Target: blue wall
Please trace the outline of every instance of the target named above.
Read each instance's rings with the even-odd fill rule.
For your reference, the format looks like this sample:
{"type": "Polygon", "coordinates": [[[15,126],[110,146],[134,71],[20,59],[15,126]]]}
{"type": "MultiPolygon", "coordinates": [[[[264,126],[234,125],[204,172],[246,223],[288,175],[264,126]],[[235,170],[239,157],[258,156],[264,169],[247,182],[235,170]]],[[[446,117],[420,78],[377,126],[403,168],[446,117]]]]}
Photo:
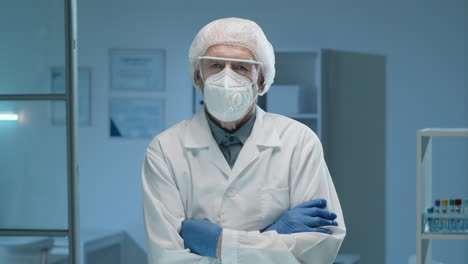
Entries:
{"type": "MultiPolygon", "coordinates": [[[[415,130],[428,127],[468,127],[468,2],[463,0],[445,1],[374,1],[368,0],[350,1],[247,1],[225,2],[204,0],[196,1],[104,0],[98,1],[80,0],[78,4],[79,40],[79,65],[92,68],[92,126],[80,128],[81,196],[82,227],[124,228],[141,248],[145,247],[141,200],[140,169],[144,151],[150,139],[123,140],[108,137],[108,100],[113,96],[140,96],[109,91],[109,48],[164,48],[167,52],[167,91],[153,96],[166,98],[166,128],[191,116],[191,82],[188,72],[187,51],[192,39],[201,26],[216,18],[234,16],[249,18],[261,25],[276,51],[312,51],[324,48],[379,54],[387,56],[387,187],[386,218],[386,264],[407,263],[408,257],[415,253],[416,141],[415,130]]],[[[437,258],[448,263],[467,263],[466,242],[436,242],[442,249],[434,251],[437,258]]],[[[452,173],[455,181],[466,179],[467,167],[458,167],[452,173]]],[[[465,180],[457,192],[467,196],[468,184],[465,180]]],[[[439,195],[449,195],[450,187],[444,187],[439,195]]],[[[356,183],[356,188],[373,188],[363,183],[356,183]]],[[[441,182],[441,186],[448,186],[448,182],[441,182]]]]}

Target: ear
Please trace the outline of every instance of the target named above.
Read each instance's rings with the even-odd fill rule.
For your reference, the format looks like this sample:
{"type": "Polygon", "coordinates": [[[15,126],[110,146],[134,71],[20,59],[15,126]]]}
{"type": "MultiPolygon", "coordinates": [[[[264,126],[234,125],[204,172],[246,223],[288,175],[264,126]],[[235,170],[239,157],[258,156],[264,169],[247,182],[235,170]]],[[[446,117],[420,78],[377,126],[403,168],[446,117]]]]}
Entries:
{"type": "Polygon", "coordinates": [[[257,82],[259,91],[258,92],[258,93],[262,93],[264,91],[265,87],[265,81],[264,77],[263,72],[261,72],[258,78],[257,82]]]}
{"type": "Polygon", "coordinates": [[[202,91],[203,91],[202,82],[199,70],[195,68],[193,76],[195,85],[199,87],[201,90],[202,91]]]}

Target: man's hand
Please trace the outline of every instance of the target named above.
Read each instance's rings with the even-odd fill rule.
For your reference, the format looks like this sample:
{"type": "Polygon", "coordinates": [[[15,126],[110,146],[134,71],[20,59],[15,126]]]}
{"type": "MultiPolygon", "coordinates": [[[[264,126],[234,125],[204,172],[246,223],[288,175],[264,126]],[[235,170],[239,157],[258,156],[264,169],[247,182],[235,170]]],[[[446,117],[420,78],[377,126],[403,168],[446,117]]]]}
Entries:
{"type": "Polygon", "coordinates": [[[216,259],[216,251],[218,243],[218,239],[222,230],[222,228],[215,224],[214,224],[207,220],[196,220],[188,219],[182,222],[182,226],[180,232],[180,234],[184,241],[184,247],[190,249],[192,253],[195,253],[201,256],[208,256],[216,259]]]}
{"type": "Polygon", "coordinates": [[[280,234],[287,234],[303,232],[320,232],[328,234],[332,233],[330,230],[320,227],[325,226],[338,226],[337,222],[333,221],[338,216],[324,209],[326,206],[326,200],[320,199],[315,200],[311,200],[303,203],[283,213],[277,221],[260,232],[275,230],[280,234]]]}

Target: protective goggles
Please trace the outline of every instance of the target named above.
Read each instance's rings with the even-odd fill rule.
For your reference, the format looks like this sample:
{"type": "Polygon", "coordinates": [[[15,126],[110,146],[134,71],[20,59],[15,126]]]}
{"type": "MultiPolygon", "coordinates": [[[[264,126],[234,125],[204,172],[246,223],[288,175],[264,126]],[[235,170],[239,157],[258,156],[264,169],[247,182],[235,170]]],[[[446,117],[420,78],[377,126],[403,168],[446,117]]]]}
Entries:
{"type": "Polygon", "coordinates": [[[253,60],[249,60],[230,58],[217,57],[205,56],[198,57],[199,62],[199,66],[201,77],[205,82],[209,77],[222,71],[226,68],[229,68],[240,75],[249,79],[252,83],[257,81],[260,71],[261,63],[253,60]]]}

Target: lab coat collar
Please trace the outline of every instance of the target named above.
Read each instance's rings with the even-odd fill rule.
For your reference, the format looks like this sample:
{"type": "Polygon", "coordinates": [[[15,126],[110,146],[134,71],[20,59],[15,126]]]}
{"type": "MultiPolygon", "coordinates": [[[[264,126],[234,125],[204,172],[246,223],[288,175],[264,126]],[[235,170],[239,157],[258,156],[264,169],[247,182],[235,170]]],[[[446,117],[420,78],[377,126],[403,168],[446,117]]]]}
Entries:
{"type": "MultiPolygon", "coordinates": [[[[211,131],[204,111],[204,107],[201,107],[190,121],[184,136],[184,147],[191,149],[204,148],[208,147],[214,143],[216,144],[211,131]]],[[[280,147],[281,142],[277,132],[272,122],[266,123],[264,122],[265,116],[265,112],[260,107],[256,106],[256,119],[249,140],[251,142],[258,146],[269,147],[280,147]]]]}
{"type": "Polygon", "coordinates": [[[194,149],[207,148],[209,160],[225,174],[228,178],[228,186],[232,183],[243,170],[259,157],[260,152],[266,148],[275,147],[280,147],[281,142],[274,126],[273,122],[264,122],[266,117],[265,112],[256,105],[256,119],[251,134],[245,143],[232,169],[230,167],[223,155],[213,136],[204,112],[204,108],[201,108],[189,122],[184,137],[184,146],[189,149],[194,149]]]}
{"type": "Polygon", "coordinates": [[[251,139],[257,146],[270,147],[280,147],[281,143],[280,139],[275,126],[273,122],[265,122],[266,116],[265,111],[258,106],[256,106],[257,115],[256,119],[251,135],[251,139]]]}
{"type": "Polygon", "coordinates": [[[201,107],[196,113],[190,121],[185,131],[184,140],[184,146],[190,149],[205,148],[209,146],[214,140],[210,128],[204,112],[204,107],[201,107]]]}

